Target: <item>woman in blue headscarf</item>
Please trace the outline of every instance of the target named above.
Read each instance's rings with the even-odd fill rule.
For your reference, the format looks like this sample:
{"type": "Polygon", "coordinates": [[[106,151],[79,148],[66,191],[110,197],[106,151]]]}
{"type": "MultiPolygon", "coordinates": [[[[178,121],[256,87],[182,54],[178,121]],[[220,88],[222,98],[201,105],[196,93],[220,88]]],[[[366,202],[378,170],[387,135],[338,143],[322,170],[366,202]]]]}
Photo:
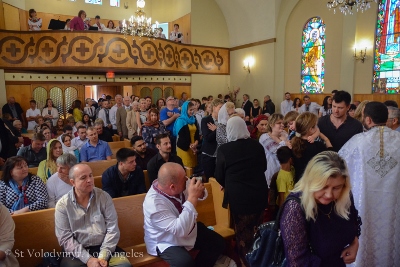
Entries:
{"type": "Polygon", "coordinates": [[[196,119],[194,115],[194,104],[188,101],[186,101],[181,108],[181,115],[176,119],[173,130],[173,135],[177,137],[177,155],[182,159],[184,166],[193,168],[193,167],[197,166],[197,146],[200,138],[199,133],[199,127],[197,124],[196,119]]]}

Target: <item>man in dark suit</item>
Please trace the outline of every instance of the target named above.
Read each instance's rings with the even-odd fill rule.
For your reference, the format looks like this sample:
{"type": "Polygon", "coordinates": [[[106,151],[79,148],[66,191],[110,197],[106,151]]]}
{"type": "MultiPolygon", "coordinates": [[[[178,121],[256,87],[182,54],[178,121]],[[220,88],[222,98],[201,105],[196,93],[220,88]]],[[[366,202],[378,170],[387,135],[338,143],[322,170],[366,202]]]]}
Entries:
{"type": "Polygon", "coordinates": [[[16,149],[15,144],[21,141],[17,136],[11,133],[12,129],[0,118],[0,169],[4,164],[8,157],[15,156],[16,154],[16,149]]]}
{"type": "Polygon", "coordinates": [[[263,112],[261,113],[265,114],[267,113],[271,115],[275,113],[275,106],[271,99],[269,95],[266,95],[264,98],[264,103],[263,112]]]}
{"type": "Polygon", "coordinates": [[[249,101],[249,96],[248,94],[244,94],[243,97],[244,103],[243,101],[242,108],[245,112],[245,116],[248,117],[252,116],[251,115],[250,112],[251,114],[251,109],[253,106],[251,101],[249,101]]]}
{"type": "Polygon", "coordinates": [[[23,111],[19,103],[15,102],[15,98],[10,96],[6,104],[2,107],[2,113],[5,114],[7,113],[11,115],[12,118],[11,121],[18,120],[19,120],[24,123],[22,124],[25,126],[26,126],[26,122],[25,117],[23,113],[23,111]]]}

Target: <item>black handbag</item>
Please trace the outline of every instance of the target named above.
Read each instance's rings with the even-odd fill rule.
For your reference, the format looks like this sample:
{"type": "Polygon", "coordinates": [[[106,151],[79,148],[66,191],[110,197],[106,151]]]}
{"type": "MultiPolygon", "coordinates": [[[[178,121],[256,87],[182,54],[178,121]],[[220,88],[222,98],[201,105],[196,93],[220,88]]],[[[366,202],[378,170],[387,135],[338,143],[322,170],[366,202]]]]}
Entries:
{"type": "Polygon", "coordinates": [[[290,200],[294,200],[300,203],[300,200],[297,196],[289,195],[286,199],[279,211],[277,216],[276,221],[267,222],[260,225],[255,233],[254,240],[252,248],[249,253],[246,254],[246,259],[251,267],[283,267],[287,265],[284,252],[283,241],[281,235],[280,226],[280,222],[281,214],[286,203],[290,200]]]}

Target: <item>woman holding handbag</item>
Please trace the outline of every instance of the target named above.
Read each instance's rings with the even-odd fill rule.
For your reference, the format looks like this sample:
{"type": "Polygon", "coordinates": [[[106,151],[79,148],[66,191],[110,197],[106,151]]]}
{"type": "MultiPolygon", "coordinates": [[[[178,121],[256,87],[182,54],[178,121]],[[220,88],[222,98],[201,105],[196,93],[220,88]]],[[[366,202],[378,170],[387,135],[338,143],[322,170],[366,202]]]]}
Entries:
{"type": "Polygon", "coordinates": [[[350,179],[346,163],[335,151],[326,151],[318,154],[309,162],[302,177],[288,197],[297,197],[301,201],[290,200],[284,205],[280,222],[280,227],[288,266],[305,266],[334,267],[345,266],[355,261],[358,249],[358,238],[360,234],[361,219],[358,215],[351,193],[350,179]]]}

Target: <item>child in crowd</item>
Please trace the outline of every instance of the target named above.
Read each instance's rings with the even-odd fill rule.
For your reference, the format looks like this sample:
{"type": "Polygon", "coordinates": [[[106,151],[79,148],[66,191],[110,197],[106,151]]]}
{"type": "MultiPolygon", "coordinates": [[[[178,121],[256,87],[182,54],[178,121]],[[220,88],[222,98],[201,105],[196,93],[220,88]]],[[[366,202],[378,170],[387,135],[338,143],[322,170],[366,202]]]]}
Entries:
{"type": "Polygon", "coordinates": [[[278,195],[278,206],[281,207],[287,197],[294,186],[294,178],[295,170],[292,164],[291,150],[288,147],[284,146],[277,149],[277,157],[281,167],[278,173],[276,182],[278,195]]]}
{"type": "Polygon", "coordinates": [[[34,128],[34,131],[35,133],[39,133],[43,124],[44,124],[44,118],[42,116],[38,116],[35,120],[36,124],[34,128]]]}
{"type": "Polygon", "coordinates": [[[308,112],[304,112],[296,118],[296,133],[290,142],[292,146],[293,161],[293,165],[296,171],[295,176],[295,184],[299,181],[308,163],[315,155],[328,149],[332,151],[332,145],[327,137],[320,132],[317,126],[318,118],[314,113],[308,112]],[[318,132],[318,140],[315,138],[318,132]]]}
{"type": "MultiPolygon", "coordinates": [[[[299,115],[299,113],[295,111],[291,111],[287,113],[284,118],[285,125],[287,125],[288,129],[288,139],[291,140],[295,136],[296,132],[296,119],[299,115]]],[[[319,129],[317,126],[315,133],[308,138],[308,142],[312,143],[315,141],[322,141],[322,139],[320,137],[321,134],[319,129]]]]}

